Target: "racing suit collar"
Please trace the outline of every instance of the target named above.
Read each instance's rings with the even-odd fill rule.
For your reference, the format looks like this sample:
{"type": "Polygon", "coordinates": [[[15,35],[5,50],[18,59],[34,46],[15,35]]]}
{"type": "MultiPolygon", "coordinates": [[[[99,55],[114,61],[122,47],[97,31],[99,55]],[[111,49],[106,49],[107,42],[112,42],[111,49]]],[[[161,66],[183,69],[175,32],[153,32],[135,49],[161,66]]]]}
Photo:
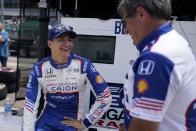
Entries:
{"type": "Polygon", "coordinates": [[[170,23],[166,23],[160,26],[146,37],[139,43],[138,43],[136,47],[137,47],[137,49],[141,52],[139,53],[143,52],[144,48],[149,44],[151,44],[155,42],[160,36],[172,30],[173,29],[171,24],[170,23]]]}
{"type": "Polygon", "coordinates": [[[69,66],[73,57],[73,54],[70,54],[68,58],[68,61],[67,62],[63,64],[59,64],[55,63],[51,56],[49,58],[50,63],[54,68],[58,69],[65,68],[69,66]]]}

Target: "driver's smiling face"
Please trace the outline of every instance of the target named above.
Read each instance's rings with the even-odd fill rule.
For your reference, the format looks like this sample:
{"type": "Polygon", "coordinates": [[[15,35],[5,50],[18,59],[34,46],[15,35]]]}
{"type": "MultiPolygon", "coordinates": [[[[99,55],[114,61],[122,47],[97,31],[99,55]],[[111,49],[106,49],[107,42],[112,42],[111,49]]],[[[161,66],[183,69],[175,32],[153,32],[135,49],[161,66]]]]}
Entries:
{"type": "Polygon", "coordinates": [[[51,41],[48,42],[48,45],[51,50],[51,51],[53,58],[53,59],[58,58],[63,58],[63,57],[67,58],[69,55],[73,47],[73,39],[69,36],[71,35],[69,35],[65,33],[66,34],[63,34],[56,38],[51,41]]]}

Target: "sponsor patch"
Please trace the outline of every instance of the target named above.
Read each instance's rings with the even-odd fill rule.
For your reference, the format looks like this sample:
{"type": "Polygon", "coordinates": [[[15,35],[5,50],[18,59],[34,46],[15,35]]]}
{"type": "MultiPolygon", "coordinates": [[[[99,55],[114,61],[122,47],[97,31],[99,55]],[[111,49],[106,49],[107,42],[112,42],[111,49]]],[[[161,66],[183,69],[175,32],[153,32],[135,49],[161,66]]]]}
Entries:
{"type": "Polygon", "coordinates": [[[143,75],[151,75],[154,69],[155,63],[154,61],[150,60],[145,60],[141,61],[140,65],[139,63],[138,74],[143,75]]]}
{"type": "Polygon", "coordinates": [[[45,70],[46,75],[53,75],[53,69],[51,68],[49,68],[45,70]]]}
{"type": "Polygon", "coordinates": [[[141,94],[145,92],[147,89],[148,91],[149,86],[147,81],[143,79],[142,79],[138,81],[138,84],[137,89],[139,94],[141,94]]]}
{"type": "Polygon", "coordinates": [[[92,65],[91,64],[90,69],[94,72],[96,72],[96,70],[94,66],[92,65]]]}
{"type": "Polygon", "coordinates": [[[99,75],[97,75],[96,78],[96,83],[100,84],[104,82],[103,78],[99,75]]]}

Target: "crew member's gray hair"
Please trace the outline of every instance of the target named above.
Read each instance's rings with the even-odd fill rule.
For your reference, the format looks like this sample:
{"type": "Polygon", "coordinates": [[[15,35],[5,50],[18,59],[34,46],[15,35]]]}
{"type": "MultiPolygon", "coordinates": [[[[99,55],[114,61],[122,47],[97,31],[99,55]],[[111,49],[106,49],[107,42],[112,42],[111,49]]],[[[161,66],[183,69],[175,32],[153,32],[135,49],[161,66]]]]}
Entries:
{"type": "Polygon", "coordinates": [[[126,16],[130,16],[130,17],[135,15],[137,7],[143,7],[151,16],[155,18],[159,18],[167,20],[169,20],[171,16],[172,12],[171,4],[170,0],[121,0],[119,5],[118,6],[118,12],[121,17],[125,12],[128,15],[126,16]]]}

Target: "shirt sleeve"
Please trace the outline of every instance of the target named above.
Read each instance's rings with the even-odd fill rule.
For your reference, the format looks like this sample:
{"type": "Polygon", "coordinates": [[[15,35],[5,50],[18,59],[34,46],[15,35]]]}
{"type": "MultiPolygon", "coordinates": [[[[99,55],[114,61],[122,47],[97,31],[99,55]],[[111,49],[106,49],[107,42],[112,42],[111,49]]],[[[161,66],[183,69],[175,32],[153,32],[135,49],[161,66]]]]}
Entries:
{"type": "Polygon", "coordinates": [[[174,95],[176,92],[175,86],[178,84],[177,77],[175,74],[175,67],[173,62],[166,57],[160,54],[156,53],[149,53],[139,57],[136,61],[133,66],[133,70],[135,75],[134,77],[133,88],[133,94],[131,103],[130,115],[134,117],[143,119],[157,122],[161,122],[168,107],[168,106],[172,100],[174,95]],[[176,77],[175,79],[173,78],[176,77]]]}
{"type": "Polygon", "coordinates": [[[92,106],[89,113],[86,115],[84,120],[83,121],[83,125],[84,123],[85,127],[89,127],[91,125],[95,123],[102,117],[109,107],[111,103],[111,93],[106,83],[102,77],[92,64],[90,61],[85,61],[84,64],[84,66],[86,69],[87,76],[93,88],[92,87],[92,91],[94,94],[96,99],[94,104],[92,106]]]}
{"type": "Polygon", "coordinates": [[[38,83],[38,78],[40,74],[39,71],[38,66],[34,66],[29,76],[29,80],[28,81],[26,93],[24,107],[23,124],[23,130],[26,131],[35,131],[35,123],[37,118],[37,114],[38,110],[39,102],[41,94],[41,88],[38,83]]]}
{"type": "Polygon", "coordinates": [[[2,36],[3,42],[8,41],[9,35],[7,31],[3,31],[1,35],[2,36]]]}

